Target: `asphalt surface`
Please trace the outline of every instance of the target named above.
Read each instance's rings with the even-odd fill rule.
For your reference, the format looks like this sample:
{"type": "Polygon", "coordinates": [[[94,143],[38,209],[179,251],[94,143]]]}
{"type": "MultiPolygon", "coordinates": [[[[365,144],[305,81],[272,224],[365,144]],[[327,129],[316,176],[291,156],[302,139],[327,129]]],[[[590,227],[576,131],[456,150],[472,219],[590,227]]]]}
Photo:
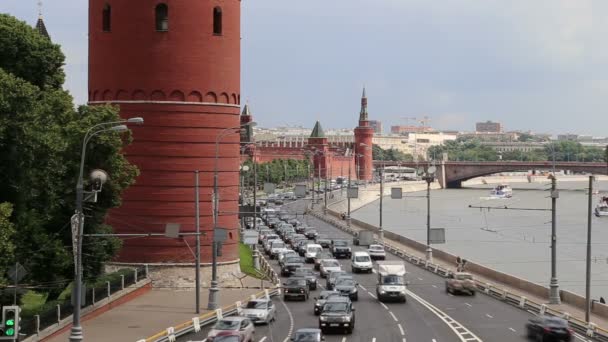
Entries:
{"type": "MultiPolygon", "coordinates": [[[[409,281],[407,303],[380,303],[375,296],[376,274],[352,274],[359,285],[359,300],[354,302],[355,312],[355,328],[352,334],[337,333],[325,335],[327,342],[365,341],[374,342],[392,341],[405,342],[420,342],[475,341],[498,342],[527,341],[525,334],[525,324],[534,314],[506,304],[480,293],[475,296],[457,295],[447,294],[445,290],[445,279],[423,269],[406,262],[407,275],[405,279],[409,281]]],[[[314,298],[324,287],[326,280],[318,276],[320,287],[315,291],[311,291],[310,300],[282,302],[282,297],[273,297],[277,310],[276,321],[269,325],[256,326],[255,341],[264,342],[287,342],[294,331],[300,328],[318,327],[318,317],[313,314],[314,298]]],[[[304,222],[333,238],[344,238],[352,241],[352,236],[310,215],[304,217],[304,222]]],[[[204,329],[199,333],[181,337],[178,341],[203,341],[207,335],[209,328],[204,329]]],[[[296,201],[283,206],[293,213],[303,213],[304,201],[296,201]]],[[[351,268],[349,259],[339,259],[343,269],[350,272],[351,268]]],[[[280,270],[275,260],[270,261],[278,275],[280,270]]],[[[573,341],[592,341],[579,335],[573,341]]],[[[351,246],[352,251],[365,250],[365,247],[351,246]]],[[[399,260],[398,258],[387,253],[387,260],[399,260]]]]}

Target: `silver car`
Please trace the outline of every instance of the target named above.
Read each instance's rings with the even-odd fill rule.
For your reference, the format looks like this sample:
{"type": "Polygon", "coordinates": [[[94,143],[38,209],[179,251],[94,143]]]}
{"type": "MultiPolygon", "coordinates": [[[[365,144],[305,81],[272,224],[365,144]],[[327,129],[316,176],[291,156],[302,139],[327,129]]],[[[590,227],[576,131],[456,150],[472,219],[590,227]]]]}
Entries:
{"type": "Polygon", "coordinates": [[[212,342],[216,336],[228,335],[233,334],[238,334],[243,342],[254,342],[254,337],[255,329],[253,324],[249,318],[245,317],[235,316],[237,317],[226,317],[219,320],[217,322],[209,332],[207,337],[207,341],[212,342]]]}
{"type": "Polygon", "coordinates": [[[263,298],[249,301],[245,307],[241,311],[240,315],[249,318],[254,324],[261,323],[269,324],[270,322],[275,320],[276,316],[276,308],[273,302],[269,299],[263,298]]]}
{"type": "Polygon", "coordinates": [[[322,259],[320,265],[320,269],[321,277],[326,278],[329,273],[335,271],[341,271],[342,269],[340,263],[335,259],[322,259]]]}

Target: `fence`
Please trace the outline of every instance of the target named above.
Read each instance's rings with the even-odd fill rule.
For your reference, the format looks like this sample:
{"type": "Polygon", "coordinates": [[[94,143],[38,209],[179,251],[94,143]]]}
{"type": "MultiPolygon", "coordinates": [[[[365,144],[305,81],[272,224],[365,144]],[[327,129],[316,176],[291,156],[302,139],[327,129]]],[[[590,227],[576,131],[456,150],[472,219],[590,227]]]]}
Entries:
{"type": "MultiPolygon", "coordinates": [[[[82,304],[83,308],[93,305],[98,302],[109,297],[115,293],[125,289],[134,284],[139,280],[147,278],[147,268],[146,266],[135,269],[126,269],[107,275],[108,280],[103,283],[95,283],[90,286],[84,285],[84,300],[82,304]]],[[[53,302],[49,304],[56,304],[46,309],[31,317],[24,316],[21,322],[21,330],[20,335],[27,337],[34,335],[38,335],[42,330],[57,324],[69,317],[73,312],[73,306],[70,300],[69,302],[53,302]]]]}
{"type": "MultiPolygon", "coordinates": [[[[577,318],[571,317],[569,313],[552,309],[543,304],[537,303],[526,298],[526,297],[511,293],[506,289],[496,287],[489,283],[486,283],[475,280],[478,291],[506,303],[531,312],[541,315],[549,315],[563,318],[567,320],[574,331],[585,336],[592,337],[599,341],[608,342],[608,330],[598,327],[593,323],[588,323],[577,318]]],[[[375,243],[382,243],[388,252],[407,261],[412,264],[443,277],[447,277],[452,271],[440,265],[429,262],[422,258],[408,253],[385,241],[381,242],[375,239],[375,243]]],[[[354,234],[357,231],[350,227],[343,221],[323,215],[317,212],[311,212],[312,215],[350,234],[354,234]]]]}

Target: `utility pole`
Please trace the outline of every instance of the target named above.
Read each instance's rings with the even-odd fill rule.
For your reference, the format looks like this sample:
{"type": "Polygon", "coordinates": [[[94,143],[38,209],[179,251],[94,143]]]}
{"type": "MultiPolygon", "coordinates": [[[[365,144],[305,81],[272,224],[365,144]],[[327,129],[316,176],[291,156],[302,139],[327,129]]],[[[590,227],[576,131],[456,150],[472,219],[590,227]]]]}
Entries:
{"type": "MultiPolygon", "coordinates": [[[[253,162],[254,184],[253,198],[254,210],[253,208],[254,216],[253,228],[256,232],[257,230],[257,164],[254,160],[253,162]]],[[[253,265],[256,270],[261,268],[260,267],[259,258],[257,247],[254,243],[253,248],[253,265]]]]}
{"type": "Polygon", "coordinates": [[[591,245],[592,223],[592,210],[593,188],[594,176],[589,176],[588,203],[588,216],[587,239],[586,262],[586,293],[585,316],[585,320],[588,324],[590,322],[591,296],[590,292],[591,272],[591,245]]]}
{"type": "Polygon", "coordinates": [[[195,170],[195,211],[196,219],[195,217],[196,239],[196,251],[195,272],[196,270],[195,281],[196,292],[195,301],[196,308],[195,310],[196,314],[200,314],[200,255],[201,251],[200,236],[200,213],[199,190],[199,170],[195,170]]]}
{"type": "Polygon", "coordinates": [[[556,273],[556,259],[557,255],[556,250],[557,245],[556,228],[556,201],[559,196],[556,184],[556,177],[554,172],[551,178],[551,202],[552,206],[551,213],[552,217],[551,222],[552,226],[551,237],[551,269],[550,292],[549,301],[550,299],[550,304],[560,304],[561,302],[559,292],[559,288],[558,281],[556,273]]]}
{"type": "MultiPolygon", "coordinates": [[[[218,291],[219,293],[217,278],[217,244],[215,234],[218,227],[218,217],[219,195],[219,189],[218,178],[217,165],[216,167],[216,172],[214,172],[214,179],[213,186],[214,184],[213,197],[213,226],[214,230],[213,234],[212,251],[212,275],[211,286],[209,290],[208,303],[208,310],[213,310],[217,309],[218,305],[218,291]]],[[[217,158],[217,152],[216,154],[216,160],[217,158]]]]}
{"type": "Polygon", "coordinates": [[[351,191],[351,164],[349,161],[348,175],[347,194],[347,222],[348,226],[350,226],[351,220],[351,197],[349,192],[351,191]]]}
{"type": "Polygon", "coordinates": [[[382,242],[383,242],[384,233],[383,232],[383,205],[384,183],[384,170],[385,169],[381,168],[379,173],[380,175],[380,192],[379,213],[379,237],[382,242]]]}
{"type": "Polygon", "coordinates": [[[317,188],[320,195],[320,191],[321,175],[321,163],[319,163],[318,174],[318,184],[317,188]]]}
{"type": "Polygon", "coordinates": [[[328,188],[327,181],[328,183],[327,176],[327,169],[326,167],[325,173],[324,190],[324,214],[327,214],[327,202],[328,198],[327,197],[328,188]]]}
{"type": "Polygon", "coordinates": [[[311,195],[312,193],[311,209],[315,208],[314,207],[315,199],[314,178],[314,168],[312,174],[310,171],[310,164],[307,165],[308,172],[308,176],[311,180],[311,195]]]}

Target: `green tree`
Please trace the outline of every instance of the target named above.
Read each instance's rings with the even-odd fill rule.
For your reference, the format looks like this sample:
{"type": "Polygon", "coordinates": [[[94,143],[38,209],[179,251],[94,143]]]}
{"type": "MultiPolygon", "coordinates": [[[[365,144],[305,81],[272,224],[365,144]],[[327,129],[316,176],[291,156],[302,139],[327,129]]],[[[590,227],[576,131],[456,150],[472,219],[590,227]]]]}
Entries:
{"type": "MultiPolygon", "coordinates": [[[[10,220],[13,211],[11,203],[0,203],[0,270],[6,270],[14,261],[14,253],[15,249],[14,240],[16,232],[13,224],[10,220]]],[[[4,285],[7,281],[4,277],[4,272],[0,276],[0,285],[4,285]]]]}
{"type": "MultiPolygon", "coordinates": [[[[72,278],[73,266],[70,219],[74,212],[75,188],[79,167],[82,140],[87,129],[96,123],[119,120],[117,108],[108,106],[74,108],[71,95],[62,89],[64,74],[62,68],[64,57],[59,48],[26,24],[6,15],[0,15],[0,144],[0,203],[11,203],[14,212],[8,216],[11,224],[18,228],[14,250],[0,242],[0,255],[14,255],[11,262],[18,261],[29,270],[28,282],[37,283],[41,282],[66,283],[72,278]]],[[[132,183],[138,170],[126,160],[120,151],[131,139],[129,134],[118,135],[114,133],[97,136],[89,143],[85,173],[94,168],[104,169],[111,177],[98,197],[98,203],[86,205],[85,231],[89,233],[108,232],[112,229],[102,223],[108,209],[119,205],[122,191],[132,183]]],[[[83,249],[85,278],[100,274],[102,264],[114,255],[120,243],[115,239],[85,239],[83,249]]],[[[56,294],[63,289],[58,284],[56,294]]],[[[0,272],[5,274],[5,267],[0,272]]]]}
{"type": "Polygon", "coordinates": [[[390,149],[383,149],[377,145],[373,145],[372,150],[372,156],[373,160],[399,161],[413,161],[414,157],[410,154],[407,154],[401,151],[392,148],[390,149]]]}

